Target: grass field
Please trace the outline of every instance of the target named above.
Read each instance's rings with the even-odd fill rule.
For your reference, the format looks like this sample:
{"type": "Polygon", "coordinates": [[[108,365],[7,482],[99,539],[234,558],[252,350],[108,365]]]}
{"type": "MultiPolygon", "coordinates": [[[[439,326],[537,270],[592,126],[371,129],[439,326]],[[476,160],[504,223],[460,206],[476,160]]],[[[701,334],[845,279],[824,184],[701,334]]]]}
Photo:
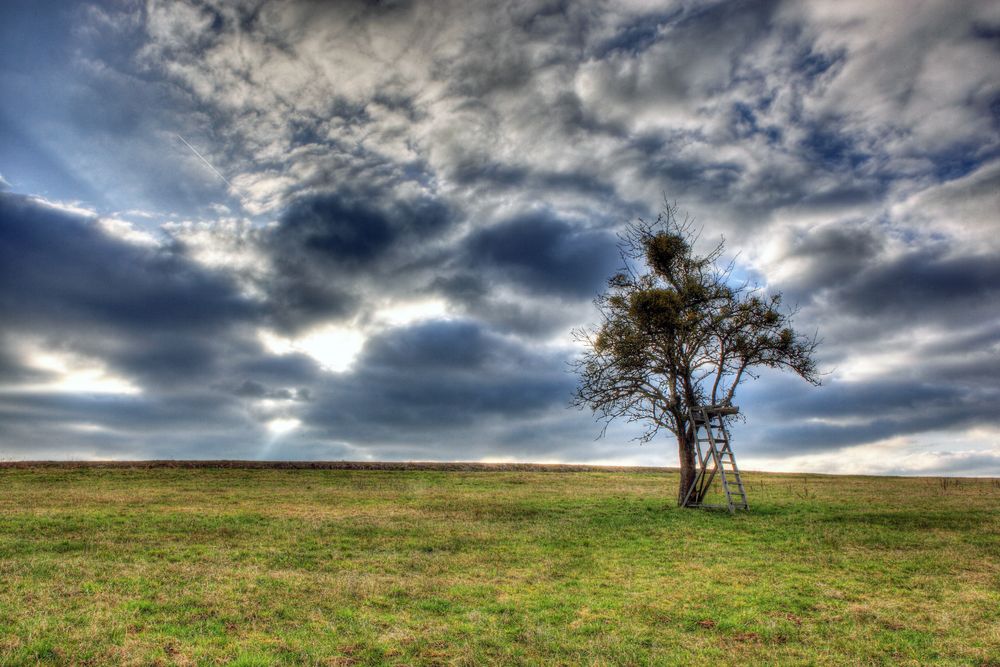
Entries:
{"type": "Polygon", "coordinates": [[[748,474],[751,512],[738,515],[675,508],[676,473],[650,471],[556,472],[516,471],[353,470],[0,467],[0,664],[558,664],[915,664],[1000,665],[1000,484],[994,481],[748,474]]]}

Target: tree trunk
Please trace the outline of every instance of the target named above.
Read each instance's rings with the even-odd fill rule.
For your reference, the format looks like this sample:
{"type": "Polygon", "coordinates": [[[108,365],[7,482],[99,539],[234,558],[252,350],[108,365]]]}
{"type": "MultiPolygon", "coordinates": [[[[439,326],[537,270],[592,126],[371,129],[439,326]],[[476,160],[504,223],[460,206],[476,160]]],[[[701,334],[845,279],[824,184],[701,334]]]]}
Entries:
{"type": "MultiPolygon", "coordinates": [[[[695,445],[690,429],[686,427],[678,430],[677,439],[679,451],[680,473],[680,481],[678,493],[678,505],[683,507],[689,489],[695,478],[697,468],[696,464],[695,445]]],[[[688,504],[700,501],[700,498],[691,497],[687,498],[688,504]]]]}

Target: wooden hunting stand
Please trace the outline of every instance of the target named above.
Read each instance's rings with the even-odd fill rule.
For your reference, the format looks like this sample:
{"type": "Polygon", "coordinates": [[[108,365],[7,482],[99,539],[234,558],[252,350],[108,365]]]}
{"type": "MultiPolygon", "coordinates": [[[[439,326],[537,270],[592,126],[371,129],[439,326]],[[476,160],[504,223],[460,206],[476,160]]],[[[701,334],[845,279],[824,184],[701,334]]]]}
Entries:
{"type": "Polygon", "coordinates": [[[725,426],[724,417],[739,413],[738,407],[712,405],[690,407],[689,415],[694,437],[698,469],[682,504],[684,507],[725,508],[732,514],[738,509],[749,510],[746,494],[730,443],[729,433],[725,426]],[[703,501],[717,473],[720,477],[722,490],[725,497],[725,504],[707,504],[703,501]]]}

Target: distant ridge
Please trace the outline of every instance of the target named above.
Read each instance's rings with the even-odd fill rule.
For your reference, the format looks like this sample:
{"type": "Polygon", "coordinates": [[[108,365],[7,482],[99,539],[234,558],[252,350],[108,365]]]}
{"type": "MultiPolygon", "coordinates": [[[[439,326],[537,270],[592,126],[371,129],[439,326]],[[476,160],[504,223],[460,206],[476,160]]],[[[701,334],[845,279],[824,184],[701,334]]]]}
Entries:
{"type": "Polygon", "coordinates": [[[659,473],[678,472],[676,467],[632,466],[613,466],[570,464],[508,463],[465,462],[431,462],[425,461],[403,462],[335,461],[269,461],[247,460],[209,460],[81,461],[68,460],[64,461],[0,461],[0,468],[28,468],[45,467],[68,468],[121,468],[125,469],[166,468],[205,468],[365,470],[400,471],[416,470],[441,471],[526,472],[636,472],[659,473]]]}

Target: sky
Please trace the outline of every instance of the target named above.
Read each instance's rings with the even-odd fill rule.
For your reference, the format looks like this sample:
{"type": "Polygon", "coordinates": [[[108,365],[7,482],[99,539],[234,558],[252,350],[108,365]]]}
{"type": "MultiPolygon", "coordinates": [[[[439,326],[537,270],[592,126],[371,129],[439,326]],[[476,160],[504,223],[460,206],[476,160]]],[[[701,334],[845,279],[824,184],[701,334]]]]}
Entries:
{"type": "Polygon", "coordinates": [[[743,468],[844,473],[1000,476],[1000,8],[994,1],[516,2],[119,1],[88,3],[5,0],[0,6],[0,459],[193,459],[465,460],[677,465],[677,447],[670,435],[639,445],[640,426],[616,423],[602,437],[592,415],[569,406],[576,381],[569,364],[579,352],[570,331],[598,320],[592,301],[619,264],[615,236],[629,220],[654,218],[666,198],[693,217],[706,248],[724,236],[737,275],[797,306],[796,328],[819,335],[823,387],[770,371],[743,386],[736,397],[745,419],[734,427],[733,444],[743,468]]]}

